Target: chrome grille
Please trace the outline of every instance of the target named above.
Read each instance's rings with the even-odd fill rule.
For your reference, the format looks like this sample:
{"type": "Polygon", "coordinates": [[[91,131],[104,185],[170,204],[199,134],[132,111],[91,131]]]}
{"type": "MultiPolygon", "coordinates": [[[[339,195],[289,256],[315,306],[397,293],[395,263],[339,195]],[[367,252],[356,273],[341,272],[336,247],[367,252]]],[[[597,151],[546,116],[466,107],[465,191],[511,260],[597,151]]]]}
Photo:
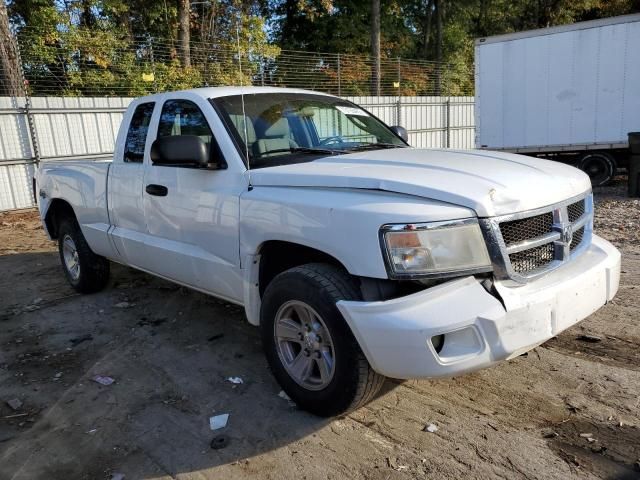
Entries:
{"type": "Polygon", "coordinates": [[[514,271],[520,274],[527,274],[545,266],[554,260],[554,248],[553,243],[548,243],[543,245],[509,255],[511,265],[514,271]]]}
{"type": "Polygon", "coordinates": [[[574,232],[572,240],[570,246],[570,250],[572,251],[581,244],[582,240],[583,240],[584,236],[585,227],[583,227],[574,232]]]}
{"type": "Polygon", "coordinates": [[[549,212],[544,214],[501,223],[500,228],[505,244],[508,246],[549,233],[551,231],[553,223],[553,214],[549,212]]]}
{"type": "Polygon", "coordinates": [[[579,253],[591,241],[592,229],[593,205],[591,194],[578,200],[574,199],[549,207],[507,216],[480,220],[488,243],[496,277],[510,279],[523,283],[532,278],[558,267],[579,253]]]}
{"type": "Polygon", "coordinates": [[[570,204],[567,208],[569,220],[570,222],[574,222],[580,218],[585,212],[585,200],[580,200],[580,201],[570,204]]]}

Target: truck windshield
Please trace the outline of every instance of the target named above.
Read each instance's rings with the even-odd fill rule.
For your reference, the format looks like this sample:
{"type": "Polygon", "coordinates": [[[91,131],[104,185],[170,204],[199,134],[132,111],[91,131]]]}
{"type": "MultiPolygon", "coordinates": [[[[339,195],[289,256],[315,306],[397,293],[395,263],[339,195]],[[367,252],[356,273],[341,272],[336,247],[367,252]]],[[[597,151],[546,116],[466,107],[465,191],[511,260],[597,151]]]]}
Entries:
{"type": "Polygon", "coordinates": [[[244,95],[244,112],[240,95],[215,98],[211,101],[217,109],[243,153],[247,152],[251,169],[309,161],[325,156],[362,150],[407,147],[405,143],[380,121],[356,105],[339,98],[321,95],[290,93],[261,93],[244,95]]]}

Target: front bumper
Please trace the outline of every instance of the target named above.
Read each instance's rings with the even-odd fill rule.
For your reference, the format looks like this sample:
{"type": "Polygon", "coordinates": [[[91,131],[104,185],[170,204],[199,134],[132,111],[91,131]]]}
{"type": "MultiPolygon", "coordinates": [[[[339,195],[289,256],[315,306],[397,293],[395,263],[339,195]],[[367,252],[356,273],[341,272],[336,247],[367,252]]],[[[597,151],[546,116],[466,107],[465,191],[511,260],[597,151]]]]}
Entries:
{"type": "Polygon", "coordinates": [[[495,284],[502,302],[486,291],[473,276],[454,280],[405,297],[376,302],[340,301],[337,306],[348,323],[373,369],[391,378],[426,378],[456,376],[493,365],[497,362],[515,357],[533,348],[587,317],[613,298],[618,289],[620,273],[620,252],[607,241],[594,235],[591,246],[575,260],[524,286],[512,287],[499,282],[495,284]],[[444,334],[444,346],[437,353],[430,338],[444,334]]]}

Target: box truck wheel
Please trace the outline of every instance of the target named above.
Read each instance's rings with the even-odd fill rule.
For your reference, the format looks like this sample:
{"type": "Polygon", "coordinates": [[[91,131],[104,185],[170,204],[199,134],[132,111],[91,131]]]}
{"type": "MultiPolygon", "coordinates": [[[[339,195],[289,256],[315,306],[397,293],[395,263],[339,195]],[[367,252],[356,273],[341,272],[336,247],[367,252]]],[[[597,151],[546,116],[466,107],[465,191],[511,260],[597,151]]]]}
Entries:
{"type": "Polygon", "coordinates": [[[320,416],[330,416],[342,414],[364,405],[374,397],[382,385],[384,378],[372,369],[347,324],[336,306],[336,302],[344,299],[353,300],[361,298],[358,287],[346,271],[332,265],[315,263],[292,268],[276,276],[267,287],[263,296],[261,311],[261,324],[263,344],[270,368],[283,389],[301,408],[320,416]]]}
{"type": "Polygon", "coordinates": [[[614,176],[617,168],[615,160],[613,156],[605,152],[591,152],[583,155],[580,159],[577,166],[582,170],[589,175],[593,186],[599,186],[606,185],[614,176]]]}

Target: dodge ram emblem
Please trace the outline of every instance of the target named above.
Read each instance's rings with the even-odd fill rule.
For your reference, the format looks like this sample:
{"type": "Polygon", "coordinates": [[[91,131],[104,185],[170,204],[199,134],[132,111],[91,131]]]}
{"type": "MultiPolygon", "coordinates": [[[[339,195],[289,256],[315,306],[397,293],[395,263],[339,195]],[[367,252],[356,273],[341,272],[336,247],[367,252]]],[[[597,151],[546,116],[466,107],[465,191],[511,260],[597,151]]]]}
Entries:
{"type": "Polygon", "coordinates": [[[564,244],[569,245],[570,245],[573,239],[573,228],[571,224],[565,224],[567,225],[563,225],[560,233],[561,235],[561,240],[564,244]]]}

